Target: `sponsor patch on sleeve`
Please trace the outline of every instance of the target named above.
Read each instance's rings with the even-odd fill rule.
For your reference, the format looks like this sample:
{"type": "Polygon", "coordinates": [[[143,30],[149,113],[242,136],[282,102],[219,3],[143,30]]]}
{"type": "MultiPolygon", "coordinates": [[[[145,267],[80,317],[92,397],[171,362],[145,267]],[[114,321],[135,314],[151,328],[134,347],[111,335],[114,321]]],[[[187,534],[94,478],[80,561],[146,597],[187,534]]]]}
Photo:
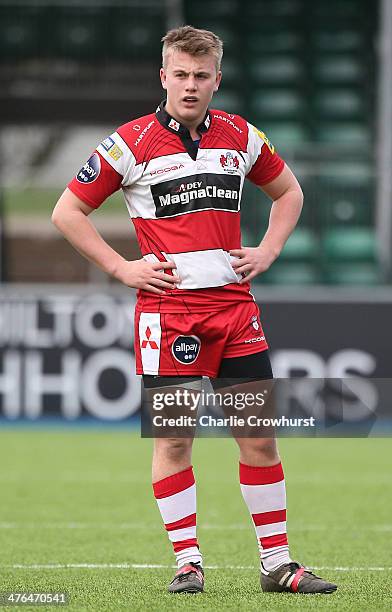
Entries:
{"type": "Polygon", "coordinates": [[[121,149],[116,143],[113,138],[110,136],[103,140],[101,144],[102,146],[115,161],[116,161],[123,155],[123,151],[121,149]]]}
{"type": "Polygon", "coordinates": [[[102,145],[105,150],[108,151],[115,145],[115,142],[110,136],[108,137],[102,141],[102,145]]]}
{"type": "Polygon", "coordinates": [[[111,148],[109,152],[108,152],[111,157],[116,161],[123,155],[123,152],[117,144],[114,144],[111,148]]]}
{"type": "Polygon", "coordinates": [[[76,176],[76,179],[81,183],[85,184],[94,182],[98,177],[100,173],[101,168],[101,164],[100,159],[98,153],[94,153],[84,165],[80,170],[76,176]]]}
{"type": "Polygon", "coordinates": [[[256,128],[254,128],[255,133],[260,137],[267,146],[269,149],[272,155],[273,155],[275,151],[275,147],[274,146],[267,137],[265,133],[263,131],[259,130],[256,128]]]}

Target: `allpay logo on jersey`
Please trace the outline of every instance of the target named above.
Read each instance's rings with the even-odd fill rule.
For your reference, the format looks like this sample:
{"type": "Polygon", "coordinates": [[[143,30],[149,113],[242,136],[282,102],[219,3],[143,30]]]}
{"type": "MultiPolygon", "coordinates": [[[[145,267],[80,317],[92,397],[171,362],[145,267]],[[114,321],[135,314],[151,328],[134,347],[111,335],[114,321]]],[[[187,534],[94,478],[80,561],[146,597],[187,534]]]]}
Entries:
{"type": "Polygon", "coordinates": [[[210,173],[208,174],[199,174],[163,182],[151,186],[151,193],[155,204],[157,217],[168,217],[190,212],[195,212],[199,210],[214,209],[235,212],[239,211],[241,178],[237,176],[210,173]]]}

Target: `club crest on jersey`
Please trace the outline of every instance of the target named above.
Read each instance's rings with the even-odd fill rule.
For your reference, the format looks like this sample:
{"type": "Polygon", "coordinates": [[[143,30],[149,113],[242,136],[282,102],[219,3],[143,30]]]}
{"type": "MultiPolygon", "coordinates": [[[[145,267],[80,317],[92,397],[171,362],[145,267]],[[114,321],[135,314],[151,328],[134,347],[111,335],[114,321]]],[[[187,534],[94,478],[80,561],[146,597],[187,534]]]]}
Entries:
{"type": "Polygon", "coordinates": [[[85,184],[94,182],[98,177],[100,173],[101,168],[101,164],[99,156],[97,153],[94,153],[84,165],[81,169],[76,176],[78,182],[85,184]]]}
{"type": "Polygon", "coordinates": [[[180,125],[177,121],[172,118],[169,123],[168,126],[176,131],[178,131],[180,129],[180,125]]]}
{"type": "Polygon", "coordinates": [[[254,316],[252,316],[250,320],[250,324],[255,331],[258,332],[261,328],[260,321],[259,323],[258,318],[255,314],[254,316]]]}
{"type": "Polygon", "coordinates": [[[191,364],[195,362],[198,356],[200,350],[201,342],[199,338],[195,336],[178,336],[174,341],[172,345],[172,353],[176,360],[182,364],[187,365],[191,364]]]}
{"type": "Polygon", "coordinates": [[[234,156],[229,150],[226,155],[221,154],[220,159],[220,163],[223,169],[230,173],[235,173],[239,166],[239,162],[237,156],[234,156]]]}

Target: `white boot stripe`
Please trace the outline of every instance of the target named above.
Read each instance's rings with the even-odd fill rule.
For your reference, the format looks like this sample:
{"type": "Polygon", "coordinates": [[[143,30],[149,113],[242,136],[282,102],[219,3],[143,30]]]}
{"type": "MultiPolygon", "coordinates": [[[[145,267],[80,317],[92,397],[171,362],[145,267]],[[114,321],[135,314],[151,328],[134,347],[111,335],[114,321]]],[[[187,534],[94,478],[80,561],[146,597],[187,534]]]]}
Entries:
{"type": "Polygon", "coordinates": [[[294,575],[293,573],[287,582],[287,585],[285,586],[290,587],[294,579],[296,574],[294,572],[294,575]]]}
{"type": "Polygon", "coordinates": [[[284,575],[280,580],[279,582],[280,586],[284,586],[283,585],[285,581],[290,575],[290,571],[287,571],[284,575]]]}

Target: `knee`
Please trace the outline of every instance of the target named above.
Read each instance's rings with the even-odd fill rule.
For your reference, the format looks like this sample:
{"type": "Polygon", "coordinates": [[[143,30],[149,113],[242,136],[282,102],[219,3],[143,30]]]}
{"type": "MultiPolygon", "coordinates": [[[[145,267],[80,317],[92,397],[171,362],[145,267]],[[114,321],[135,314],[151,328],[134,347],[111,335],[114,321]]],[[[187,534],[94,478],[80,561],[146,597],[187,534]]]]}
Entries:
{"type": "Polygon", "coordinates": [[[241,454],[244,456],[255,458],[260,457],[263,462],[266,461],[270,463],[278,462],[280,460],[276,442],[276,439],[266,439],[238,438],[237,442],[240,448],[241,454]]]}
{"type": "Polygon", "coordinates": [[[155,439],[155,453],[165,457],[166,458],[174,461],[182,458],[190,453],[192,448],[192,439],[184,438],[161,438],[159,439],[155,439]]]}

